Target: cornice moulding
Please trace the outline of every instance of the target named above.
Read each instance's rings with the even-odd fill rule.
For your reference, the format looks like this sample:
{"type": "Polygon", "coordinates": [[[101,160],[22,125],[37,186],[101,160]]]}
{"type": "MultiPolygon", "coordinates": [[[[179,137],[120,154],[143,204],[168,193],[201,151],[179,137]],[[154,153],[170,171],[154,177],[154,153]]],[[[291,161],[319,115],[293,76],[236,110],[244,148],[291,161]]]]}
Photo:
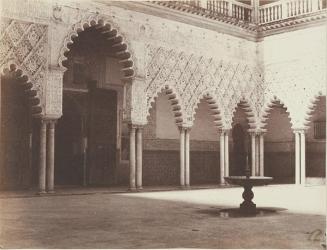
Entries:
{"type": "Polygon", "coordinates": [[[126,9],[175,21],[199,27],[234,36],[252,41],[261,41],[264,37],[305,28],[321,25],[326,23],[327,15],[327,10],[325,9],[321,11],[312,13],[306,15],[294,17],[265,24],[258,25],[251,23],[236,20],[235,18],[220,16],[214,16],[204,12],[195,8],[183,8],[183,6],[177,6],[169,5],[169,2],[150,2],[142,1],[138,2],[128,1],[118,1],[106,2],[103,0],[96,1],[105,5],[110,5],[126,9]]]}
{"type": "Polygon", "coordinates": [[[253,41],[256,41],[257,39],[256,25],[244,22],[240,22],[236,25],[231,25],[236,21],[231,18],[225,18],[225,22],[220,18],[209,18],[198,14],[194,14],[190,12],[184,12],[149,2],[118,1],[106,2],[103,0],[99,0],[96,2],[109,6],[113,6],[123,8],[132,11],[140,12],[141,13],[175,21],[214,31],[253,41]]]}

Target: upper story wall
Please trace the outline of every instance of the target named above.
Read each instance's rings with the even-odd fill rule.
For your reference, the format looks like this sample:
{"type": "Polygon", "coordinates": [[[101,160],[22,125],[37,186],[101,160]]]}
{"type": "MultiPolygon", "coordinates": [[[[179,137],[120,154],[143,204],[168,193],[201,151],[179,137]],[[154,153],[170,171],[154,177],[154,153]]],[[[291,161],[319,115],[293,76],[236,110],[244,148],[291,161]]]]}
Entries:
{"type": "Polygon", "coordinates": [[[305,128],[310,115],[308,115],[317,97],[322,95],[326,95],[326,58],[327,30],[325,25],[315,25],[317,26],[308,27],[265,37],[260,44],[260,50],[261,60],[263,63],[265,71],[266,95],[266,101],[269,102],[274,96],[282,102],[290,113],[292,128],[305,128]]]}

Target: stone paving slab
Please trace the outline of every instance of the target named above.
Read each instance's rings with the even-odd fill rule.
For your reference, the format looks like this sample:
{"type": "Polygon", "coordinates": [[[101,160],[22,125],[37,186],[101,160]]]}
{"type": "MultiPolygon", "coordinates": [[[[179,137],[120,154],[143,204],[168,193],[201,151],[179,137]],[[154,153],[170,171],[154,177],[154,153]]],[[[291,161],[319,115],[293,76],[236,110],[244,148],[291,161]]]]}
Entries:
{"type": "MultiPolygon", "coordinates": [[[[229,191],[231,197],[238,198],[237,188],[225,189],[177,191],[127,194],[128,193],[97,193],[90,195],[70,195],[4,199],[0,199],[0,245],[4,248],[135,248],[147,249],[152,248],[252,248],[321,249],[319,231],[324,232],[326,225],[326,219],[324,215],[315,214],[295,213],[290,210],[282,210],[273,215],[250,218],[228,218],[219,216],[219,209],[232,207],[223,200],[218,202],[211,199],[215,196],[222,197],[221,193],[229,191]],[[153,197],[140,197],[148,195],[153,197]],[[201,197],[200,201],[196,199],[201,197]]],[[[310,193],[306,192],[302,199],[309,198],[310,193]]],[[[276,187],[279,192],[283,189],[276,187]]]]}

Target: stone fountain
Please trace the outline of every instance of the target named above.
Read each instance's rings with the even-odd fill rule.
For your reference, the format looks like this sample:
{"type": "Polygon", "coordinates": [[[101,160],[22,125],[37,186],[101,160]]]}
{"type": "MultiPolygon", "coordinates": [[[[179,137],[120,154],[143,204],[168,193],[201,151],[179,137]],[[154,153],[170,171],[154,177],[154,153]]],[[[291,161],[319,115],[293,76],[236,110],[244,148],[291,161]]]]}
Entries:
{"type": "Polygon", "coordinates": [[[244,200],[240,205],[240,213],[244,215],[255,215],[257,212],[256,204],[252,201],[254,194],[252,190],[253,186],[261,186],[269,184],[273,179],[272,177],[256,176],[250,176],[250,170],[248,166],[248,157],[246,157],[246,175],[244,176],[234,176],[224,177],[227,183],[234,185],[238,185],[243,187],[244,189],[242,196],[244,200]]]}

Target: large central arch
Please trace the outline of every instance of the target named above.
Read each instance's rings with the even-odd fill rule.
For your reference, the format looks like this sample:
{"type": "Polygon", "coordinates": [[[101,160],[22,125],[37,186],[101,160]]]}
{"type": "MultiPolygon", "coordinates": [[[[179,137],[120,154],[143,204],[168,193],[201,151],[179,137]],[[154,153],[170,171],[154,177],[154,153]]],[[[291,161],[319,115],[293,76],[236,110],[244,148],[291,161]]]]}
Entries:
{"type": "Polygon", "coordinates": [[[131,80],[135,74],[133,54],[131,51],[131,46],[128,41],[125,40],[126,35],[121,33],[117,25],[108,17],[100,15],[95,14],[81,20],[73,25],[64,39],[63,43],[60,50],[58,60],[59,67],[66,68],[62,63],[68,59],[66,53],[70,50],[68,46],[74,43],[72,39],[78,36],[80,32],[84,31],[85,29],[90,27],[94,27],[106,37],[108,41],[108,46],[115,52],[116,56],[120,59],[119,62],[120,63],[122,72],[125,72],[122,80],[127,81],[131,80]]]}
{"type": "MultiPolygon", "coordinates": [[[[118,152],[120,145],[119,141],[121,130],[116,126],[122,126],[118,118],[118,106],[117,92],[108,88],[111,82],[103,81],[103,86],[93,85],[92,79],[88,79],[86,85],[88,92],[90,106],[84,105],[89,113],[86,124],[94,129],[83,130],[80,136],[84,138],[78,138],[73,142],[79,145],[77,151],[72,151],[77,156],[76,164],[80,166],[82,161],[85,166],[85,158],[89,165],[88,170],[83,169],[83,182],[80,177],[74,184],[71,178],[66,180],[62,178],[66,185],[86,183],[89,184],[115,184],[116,180],[120,178],[117,174],[120,170],[115,168],[120,164],[120,157],[118,152]],[[96,131],[95,127],[102,127],[96,119],[99,115],[101,119],[112,120],[112,127],[110,127],[110,142],[106,143],[100,140],[99,134],[103,133],[102,140],[109,136],[104,130],[96,131]],[[110,180],[107,178],[98,178],[93,176],[99,176],[97,167],[101,165],[110,165],[110,180]],[[82,153],[88,155],[83,159],[82,153]],[[112,157],[112,162],[108,163],[110,157],[112,157]],[[85,142],[88,151],[86,153],[85,142]],[[104,159],[101,163],[99,158],[104,159]],[[87,177],[88,181],[85,181],[87,177]]],[[[125,39],[126,35],[121,33],[117,25],[109,17],[101,15],[95,14],[87,17],[72,25],[65,37],[61,46],[57,60],[59,67],[66,70],[69,66],[69,60],[74,53],[75,44],[78,47],[83,39],[88,35],[87,42],[82,46],[88,46],[89,52],[85,52],[83,56],[88,57],[90,51],[93,51],[98,45],[101,50],[105,50],[102,55],[105,60],[109,57],[115,61],[115,66],[114,70],[118,72],[116,77],[120,89],[126,93],[121,95],[122,101],[122,110],[128,111],[124,115],[124,120],[130,121],[131,117],[132,96],[125,90],[130,87],[136,73],[134,65],[133,53],[128,50],[131,46],[125,39]],[[92,36],[92,32],[96,32],[97,36],[92,36]],[[100,42],[96,46],[95,42],[100,42]],[[109,54],[104,52],[110,52],[109,54]]],[[[64,118],[58,121],[58,127],[63,131],[58,131],[58,134],[64,135],[69,130],[63,128],[69,120],[69,108],[66,104],[64,118]]],[[[67,92],[64,96],[67,104],[67,92]]],[[[64,91],[68,90],[66,85],[64,91]]],[[[65,165],[69,164],[65,161],[65,165]]],[[[100,51],[99,49],[96,54],[100,51]]]]}

